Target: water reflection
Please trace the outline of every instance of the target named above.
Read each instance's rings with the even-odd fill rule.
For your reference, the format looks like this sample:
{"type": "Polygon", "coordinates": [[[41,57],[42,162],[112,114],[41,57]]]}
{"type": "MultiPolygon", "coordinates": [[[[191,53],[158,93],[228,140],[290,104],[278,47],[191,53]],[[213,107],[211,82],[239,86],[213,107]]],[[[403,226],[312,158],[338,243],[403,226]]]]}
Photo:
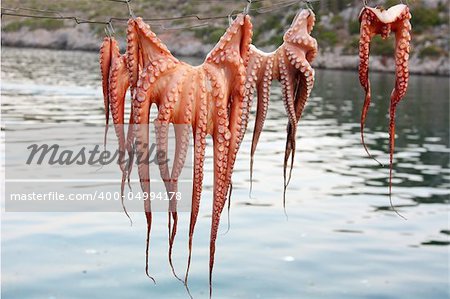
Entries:
{"type": "MultiPolygon", "coordinates": [[[[231,211],[231,231],[225,236],[219,236],[215,270],[215,298],[448,298],[448,249],[449,241],[448,212],[450,176],[449,163],[449,78],[411,76],[408,95],[398,107],[396,151],[394,159],[393,202],[409,220],[404,221],[391,212],[388,195],[388,169],[380,167],[366,155],[360,143],[359,122],[363,96],[356,73],[317,70],[315,89],[299,125],[295,167],[287,195],[288,223],[282,212],[282,167],[287,119],[282,102],[279,86],[275,84],[271,95],[271,106],[255,159],[253,198],[249,199],[249,154],[254,113],[238,157],[233,178],[233,203],[231,211]]],[[[158,282],[156,288],[148,283],[142,270],[145,229],[143,215],[134,214],[135,226],[129,229],[126,217],[120,214],[94,213],[72,214],[2,213],[2,294],[7,298],[94,297],[124,298],[129,297],[186,298],[185,290],[171,277],[167,263],[167,215],[155,215],[152,243],[152,269],[158,282]],[[122,282],[122,288],[115,287],[116,282],[122,282]]],[[[97,53],[30,50],[2,48],[2,121],[31,122],[79,122],[87,124],[104,123],[97,53]]],[[[393,75],[371,73],[373,102],[366,124],[367,143],[373,155],[386,164],[388,160],[388,107],[393,75]]],[[[202,207],[194,247],[194,258],[191,273],[191,290],[196,298],[203,298],[207,289],[207,267],[212,189],[211,139],[208,140],[202,207]]],[[[185,265],[187,215],[181,215],[180,228],[174,250],[174,263],[181,271],[185,265]]],[[[221,227],[226,230],[226,214],[221,227]]]]}

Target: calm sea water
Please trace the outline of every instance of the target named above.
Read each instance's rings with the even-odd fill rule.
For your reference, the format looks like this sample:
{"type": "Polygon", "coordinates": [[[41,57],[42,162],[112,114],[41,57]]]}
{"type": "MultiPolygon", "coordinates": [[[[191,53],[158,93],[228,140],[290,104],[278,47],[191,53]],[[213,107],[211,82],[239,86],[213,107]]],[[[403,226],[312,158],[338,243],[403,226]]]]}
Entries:
{"type": "MultiPolygon", "coordinates": [[[[363,95],[355,72],[318,70],[314,89],[299,126],[295,168],[287,196],[287,221],[282,208],[282,168],[286,119],[278,85],[273,89],[269,114],[256,157],[252,198],[249,198],[249,154],[252,124],[242,145],[233,178],[234,183],[229,232],[225,234],[227,217],[224,211],[217,247],[214,274],[214,298],[378,298],[448,298],[449,294],[449,108],[449,78],[411,76],[408,95],[398,108],[393,200],[398,209],[408,220],[403,220],[390,210],[387,185],[388,169],[379,167],[365,155],[359,139],[359,119],[363,95]]],[[[132,213],[134,224],[132,228],[123,213],[5,213],[2,202],[1,298],[188,298],[185,288],[172,276],[167,260],[167,214],[156,212],[151,241],[151,271],[157,282],[156,286],[144,275],[145,221],[144,213],[132,213]]],[[[2,121],[102,123],[104,118],[97,55],[93,53],[2,48],[2,121]]],[[[205,188],[200,216],[195,236],[189,288],[196,299],[208,296],[208,266],[210,215],[212,196],[212,152],[209,148],[205,169],[205,188]]],[[[387,110],[393,79],[392,74],[372,74],[373,103],[367,123],[367,140],[372,153],[387,165],[388,157],[387,110]]],[[[174,252],[175,267],[181,275],[186,267],[188,213],[181,216],[174,252]]]]}

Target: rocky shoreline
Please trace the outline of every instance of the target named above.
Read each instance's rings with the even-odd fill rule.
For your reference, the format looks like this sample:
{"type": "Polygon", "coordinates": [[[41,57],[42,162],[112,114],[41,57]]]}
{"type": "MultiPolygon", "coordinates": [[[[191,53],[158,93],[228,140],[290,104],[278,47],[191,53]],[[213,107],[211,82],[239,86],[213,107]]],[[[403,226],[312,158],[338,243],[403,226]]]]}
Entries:
{"type": "MultiPolygon", "coordinates": [[[[420,59],[415,56],[411,56],[409,63],[409,69],[411,74],[423,75],[450,76],[450,61],[448,57],[441,57],[434,59],[420,59]]],[[[320,53],[313,64],[317,68],[347,70],[358,70],[359,58],[357,55],[342,55],[337,51],[335,52],[330,52],[320,53]]],[[[395,64],[394,57],[376,56],[370,56],[370,71],[383,72],[390,73],[394,72],[394,66],[395,64]]]]}
{"type": "MultiPolygon", "coordinates": [[[[95,36],[86,28],[77,27],[75,28],[63,28],[52,31],[41,29],[31,31],[25,28],[15,32],[2,32],[1,42],[3,46],[35,48],[44,48],[66,50],[98,51],[100,42],[99,38],[95,36]]],[[[172,51],[174,55],[181,56],[190,56],[203,57],[211,49],[212,45],[203,44],[202,42],[189,35],[173,35],[164,33],[159,36],[168,46],[172,51]]],[[[313,64],[314,67],[324,69],[355,70],[358,68],[358,61],[359,59],[357,55],[342,55],[342,49],[338,48],[333,51],[323,52],[320,53],[313,64]]],[[[450,76],[450,62],[449,57],[444,56],[433,59],[420,59],[413,55],[410,60],[410,71],[412,74],[446,76],[450,76]]],[[[394,61],[393,57],[373,56],[370,59],[371,71],[386,72],[393,72],[394,61]]],[[[125,40],[120,40],[121,46],[125,49],[125,40]]]]}

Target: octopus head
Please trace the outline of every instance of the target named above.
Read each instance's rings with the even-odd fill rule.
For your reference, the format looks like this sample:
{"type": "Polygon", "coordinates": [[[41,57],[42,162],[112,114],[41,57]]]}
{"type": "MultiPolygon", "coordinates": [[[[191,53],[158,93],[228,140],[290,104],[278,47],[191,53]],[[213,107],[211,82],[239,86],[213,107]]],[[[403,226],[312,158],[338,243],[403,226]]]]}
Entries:
{"type": "Polygon", "coordinates": [[[305,30],[309,34],[310,34],[313,28],[315,21],[315,15],[313,11],[309,9],[303,9],[298,12],[293,21],[288,31],[285,33],[284,38],[285,40],[290,36],[298,35],[299,34],[305,30]]]}
{"type": "Polygon", "coordinates": [[[249,15],[239,14],[213,49],[208,55],[206,59],[207,62],[213,62],[217,64],[226,61],[237,64],[242,62],[246,65],[249,58],[249,51],[252,38],[252,24],[249,15]]]}
{"type": "Polygon", "coordinates": [[[312,32],[315,21],[315,16],[312,10],[308,9],[303,9],[298,12],[291,25],[288,31],[284,35],[283,39],[285,43],[289,44],[298,50],[304,52],[307,60],[311,62],[315,57],[317,53],[318,45],[316,40],[309,34],[312,32]]]}
{"type": "Polygon", "coordinates": [[[384,24],[389,24],[394,22],[400,18],[402,17],[405,12],[408,12],[408,8],[406,5],[402,4],[398,4],[398,5],[393,6],[386,10],[384,7],[378,6],[374,8],[370,7],[364,7],[361,12],[360,15],[360,19],[366,10],[367,10],[371,11],[378,21],[384,24]]]}

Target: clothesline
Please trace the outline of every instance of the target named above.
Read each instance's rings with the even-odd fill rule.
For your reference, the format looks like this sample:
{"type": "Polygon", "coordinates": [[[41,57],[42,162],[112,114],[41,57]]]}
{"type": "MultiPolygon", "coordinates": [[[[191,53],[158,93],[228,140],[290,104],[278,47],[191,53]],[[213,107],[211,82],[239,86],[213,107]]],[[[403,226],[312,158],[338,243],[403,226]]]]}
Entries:
{"type": "MultiPolygon", "coordinates": [[[[73,20],[77,25],[82,24],[88,24],[111,25],[117,22],[122,23],[127,22],[129,18],[111,16],[106,20],[92,20],[81,18],[77,16],[67,16],[64,12],[47,9],[39,9],[24,7],[11,8],[3,7],[1,9],[1,17],[6,16],[41,19],[64,20],[73,20]],[[33,14],[25,13],[26,12],[33,12],[33,14]]],[[[208,21],[235,17],[240,11],[234,10],[227,15],[221,15],[205,16],[194,14],[172,17],[143,18],[144,21],[149,22],[157,22],[181,20],[208,21]]],[[[321,0],[283,0],[269,5],[256,8],[250,8],[249,11],[261,14],[269,13],[278,9],[284,8],[301,3],[308,6],[313,2],[318,2],[321,0]]],[[[203,23],[201,24],[172,28],[166,27],[161,24],[156,24],[166,30],[182,29],[205,26],[209,23],[203,23]]],[[[103,0],[105,1],[121,3],[131,5],[132,0],[103,0]]],[[[265,0],[254,0],[250,3],[259,3],[265,0]]]]}

